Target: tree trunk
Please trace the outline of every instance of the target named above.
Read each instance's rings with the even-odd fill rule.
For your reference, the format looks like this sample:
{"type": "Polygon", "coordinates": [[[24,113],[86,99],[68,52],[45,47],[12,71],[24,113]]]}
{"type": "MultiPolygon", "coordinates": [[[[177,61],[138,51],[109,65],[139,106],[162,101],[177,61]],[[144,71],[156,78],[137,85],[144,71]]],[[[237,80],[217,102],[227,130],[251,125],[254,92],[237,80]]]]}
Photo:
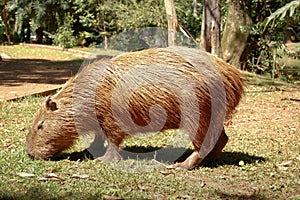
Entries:
{"type": "Polygon", "coordinates": [[[178,43],[176,41],[177,35],[177,29],[178,23],[175,9],[174,2],[173,0],[164,0],[167,17],[168,25],[168,46],[174,46],[178,43]]]}
{"type": "Polygon", "coordinates": [[[43,40],[44,33],[43,32],[43,28],[39,27],[36,31],[36,43],[41,44],[42,44],[43,40]]]}
{"type": "Polygon", "coordinates": [[[106,33],[104,36],[104,49],[108,49],[108,39],[106,33]]]}
{"type": "Polygon", "coordinates": [[[222,56],[221,51],[222,53],[221,46],[220,28],[221,26],[221,0],[214,0],[212,4],[212,15],[211,20],[212,18],[211,27],[211,53],[221,58],[222,56]]]}
{"type": "Polygon", "coordinates": [[[211,17],[209,9],[209,6],[211,6],[211,1],[209,0],[203,0],[203,6],[202,21],[201,28],[200,43],[200,47],[206,51],[209,52],[211,52],[211,36],[210,32],[211,30],[211,17]]]}
{"type": "Polygon", "coordinates": [[[194,18],[198,18],[197,6],[198,2],[197,0],[193,0],[193,14],[194,18]]]}
{"type": "Polygon", "coordinates": [[[9,15],[5,8],[5,7],[7,4],[7,0],[4,0],[4,4],[3,8],[1,12],[1,15],[3,19],[6,29],[5,35],[6,35],[8,42],[8,44],[11,44],[12,43],[11,30],[9,19],[9,15]]]}
{"type": "Polygon", "coordinates": [[[247,41],[250,31],[249,26],[253,25],[250,16],[245,12],[243,5],[243,1],[237,0],[231,0],[228,11],[228,15],[227,20],[223,34],[222,40],[223,58],[224,60],[237,67],[237,68],[241,68],[241,58],[247,43],[247,41]]]}
{"type": "Polygon", "coordinates": [[[201,48],[208,52],[210,52],[214,55],[219,56],[217,57],[222,57],[221,50],[220,28],[221,24],[221,0],[203,0],[203,4],[202,23],[201,27],[200,46],[201,48]]]}

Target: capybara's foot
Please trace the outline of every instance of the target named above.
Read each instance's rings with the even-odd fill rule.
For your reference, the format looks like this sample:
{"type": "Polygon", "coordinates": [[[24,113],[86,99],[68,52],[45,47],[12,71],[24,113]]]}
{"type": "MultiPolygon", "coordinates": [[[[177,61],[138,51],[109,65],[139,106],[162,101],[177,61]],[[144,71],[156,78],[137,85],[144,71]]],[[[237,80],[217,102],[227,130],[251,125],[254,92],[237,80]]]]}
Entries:
{"type": "Polygon", "coordinates": [[[176,163],[170,167],[168,168],[179,168],[177,167],[181,168],[192,169],[199,165],[202,161],[204,159],[200,157],[199,151],[194,151],[184,162],[176,163]]]}
{"type": "Polygon", "coordinates": [[[226,134],[224,128],[215,146],[211,152],[206,156],[205,161],[206,162],[210,162],[217,159],[218,157],[221,153],[223,148],[224,148],[228,141],[228,136],[226,134]]]}
{"type": "Polygon", "coordinates": [[[119,147],[114,144],[110,142],[109,143],[109,144],[105,154],[102,156],[95,159],[95,160],[103,162],[112,161],[118,161],[122,159],[122,158],[119,152],[119,147]]]}

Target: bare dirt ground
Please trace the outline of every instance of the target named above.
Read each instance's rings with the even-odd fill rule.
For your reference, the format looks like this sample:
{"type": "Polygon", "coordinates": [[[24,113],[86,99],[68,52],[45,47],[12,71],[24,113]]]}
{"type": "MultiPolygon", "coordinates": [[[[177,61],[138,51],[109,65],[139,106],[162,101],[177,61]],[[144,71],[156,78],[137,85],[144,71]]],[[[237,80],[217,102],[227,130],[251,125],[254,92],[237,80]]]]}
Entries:
{"type": "Polygon", "coordinates": [[[61,65],[57,65],[52,63],[47,60],[39,59],[15,59],[2,56],[2,62],[0,62],[0,100],[10,100],[19,98],[30,95],[36,94],[47,95],[61,87],[72,75],[76,74],[78,70],[78,66],[74,66],[72,63],[68,65],[67,63],[61,65]]]}

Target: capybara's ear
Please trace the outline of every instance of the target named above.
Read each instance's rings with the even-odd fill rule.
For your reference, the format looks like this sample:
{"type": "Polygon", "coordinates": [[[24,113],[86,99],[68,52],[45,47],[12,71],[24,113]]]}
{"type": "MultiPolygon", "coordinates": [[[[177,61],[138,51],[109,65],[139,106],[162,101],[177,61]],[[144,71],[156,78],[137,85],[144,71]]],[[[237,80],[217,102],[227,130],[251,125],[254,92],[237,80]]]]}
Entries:
{"type": "Polygon", "coordinates": [[[52,100],[50,96],[47,96],[45,105],[48,111],[49,110],[54,111],[58,109],[57,106],[57,104],[53,101],[52,100]]]}

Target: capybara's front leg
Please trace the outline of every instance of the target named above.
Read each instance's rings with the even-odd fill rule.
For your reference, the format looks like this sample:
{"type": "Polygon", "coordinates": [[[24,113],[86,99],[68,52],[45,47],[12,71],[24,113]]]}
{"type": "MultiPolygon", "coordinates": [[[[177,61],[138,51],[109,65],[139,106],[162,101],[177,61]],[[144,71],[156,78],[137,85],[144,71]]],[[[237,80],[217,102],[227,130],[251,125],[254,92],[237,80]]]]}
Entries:
{"type": "Polygon", "coordinates": [[[122,158],[119,152],[119,147],[111,142],[109,142],[108,147],[104,155],[100,157],[96,158],[96,160],[103,162],[111,161],[115,160],[113,161],[118,161],[122,159],[122,158]]]}

